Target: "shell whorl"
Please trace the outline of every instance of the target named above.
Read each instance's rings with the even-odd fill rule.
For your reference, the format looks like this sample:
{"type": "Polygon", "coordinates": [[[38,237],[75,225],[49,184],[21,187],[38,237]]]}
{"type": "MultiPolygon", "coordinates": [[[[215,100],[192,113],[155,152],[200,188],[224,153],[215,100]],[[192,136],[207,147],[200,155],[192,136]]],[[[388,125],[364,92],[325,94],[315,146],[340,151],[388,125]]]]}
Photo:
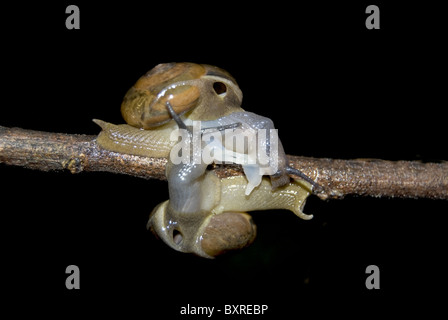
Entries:
{"type": "Polygon", "coordinates": [[[191,113],[191,120],[210,120],[237,111],[241,111],[242,94],[234,78],[227,72],[217,67],[183,62],[185,63],[169,63],[157,65],[138,80],[125,96],[121,106],[122,116],[129,125],[139,128],[152,129],[170,121],[171,117],[167,111],[166,104],[168,100],[177,114],[191,113]]]}

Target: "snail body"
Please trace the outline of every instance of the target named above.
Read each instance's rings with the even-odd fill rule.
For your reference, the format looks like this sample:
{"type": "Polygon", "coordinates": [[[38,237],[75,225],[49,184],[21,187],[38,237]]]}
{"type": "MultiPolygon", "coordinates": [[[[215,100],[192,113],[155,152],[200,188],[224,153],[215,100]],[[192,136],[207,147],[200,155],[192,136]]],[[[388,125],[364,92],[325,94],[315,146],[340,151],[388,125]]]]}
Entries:
{"type": "MultiPolygon", "coordinates": [[[[271,175],[281,172],[279,177],[270,177],[274,188],[289,183],[289,176],[284,172],[287,161],[280,139],[258,139],[257,132],[261,129],[275,134],[274,125],[270,119],[250,112],[236,112],[226,116],[208,121],[201,121],[202,129],[221,127],[236,123],[240,123],[240,128],[233,130],[227,130],[219,133],[215,130],[204,134],[202,140],[206,141],[200,151],[211,153],[214,148],[215,155],[210,158],[206,164],[213,162],[241,164],[249,182],[245,194],[248,195],[261,182],[262,176],[266,174],[271,175]],[[270,152],[267,162],[263,168],[257,163],[260,154],[259,149],[266,149],[269,143],[270,152]],[[254,150],[239,149],[233,138],[241,137],[248,138],[247,143],[250,147],[256,146],[254,150]],[[276,169],[272,170],[271,165],[273,161],[276,169]],[[276,141],[275,146],[270,144],[271,140],[276,141]],[[215,139],[217,136],[217,132],[219,139],[215,139]],[[228,135],[226,137],[220,135],[228,135]]],[[[159,157],[168,158],[174,147],[179,144],[177,134],[173,134],[177,128],[176,122],[169,122],[155,129],[149,130],[143,130],[125,124],[115,125],[101,120],[93,119],[102,129],[97,138],[97,142],[102,148],[116,152],[148,157],[159,157]]],[[[190,124],[192,119],[186,118],[186,123],[190,124]]],[[[204,158],[201,152],[198,158],[204,158]]],[[[206,170],[204,166],[202,173],[206,170]]]]}
{"type": "Polygon", "coordinates": [[[160,127],[156,130],[142,130],[126,124],[116,125],[97,119],[92,120],[102,128],[102,130],[97,138],[97,143],[103,148],[115,152],[148,157],[168,157],[172,148],[177,142],[169,140],[171,132],[177,128],[176,124],[174,122],[168,123],[160,127]]]}
{"type": "MultiPolygon", "coordinates": [[[[306,182],[301,183],[294,181],[273,190],[269,178],[263,178],[259,186],[252,192],[250,196],[246,196],[244,192],[247,186],[247,179],[243,176],[237,176],[225,178],[218,178],[213,171],[207,171],[201,179],[199,211],[195,214],[178,209],[175,202],[180,198],[170,192],[170,199],[158,205],[151,214],[147,227],[155,233],[173,249],[184,252],[192,252],[200,256],[210,258],[217,253],[213,250],[202,244],[210,220],[222,214],[231,212],[245,216],[245,212],[257,210],[287,209],[293,212],[299,217],[306,220],[312,219],[312,215],[306,215],[302,211],[309,193],[309,187],[306,182]]],[[[244,238],[235,237],[230,241],[221,250],[245,246],[248,242],[252,241],[255,234],[254,225],[252,230],[246,232],[244,238]]]]}
{"type": "Polygon", "coordinates": [[[94,120],[102,129],[97,138],[98,145],[110,151],[148,157],[158,157],[169,158],[166,170],[170,199],[158,205],[151,214],[148,225],[167,244],[178,251],[191,252],[204,257],[211,257],[224,251],[243,247],[253,241],[255,230],[247,211],[277,209],[289,209],[303,219],[312,218],[302,213],[303,206],[311,188],[308,183],[290,182],[288,161],[272,121],[254,113],[244,111],[241,107],[242,93],[232,76],[224,70],[212,66],[189,63],[171,63],[158,65],[138,80],[125,96],[121,108],[122,115],[128,124],[116,125],[100,120],[94,120]],[[218,179],[207,167],[210,163],[234,163],[242,165],[245,176],[218,179]],[[183,155],[200,161],[176,161],[179,145],[183,155]],[[246,140],[248,144],[234,145],[233,138],[246,140]],[[213,230],[211,221],[221,224],[221,228],[213,230]],[[199,138],[195,140],[195,127],[199,123],[199,138]],[[183,129],[186,133],[179,142],[179,133],[183,129]],[[225,222],[227,218],[232,222],[232,229],[225,222]],[[260,153],[260,148],[266,152],[260,153]]]}

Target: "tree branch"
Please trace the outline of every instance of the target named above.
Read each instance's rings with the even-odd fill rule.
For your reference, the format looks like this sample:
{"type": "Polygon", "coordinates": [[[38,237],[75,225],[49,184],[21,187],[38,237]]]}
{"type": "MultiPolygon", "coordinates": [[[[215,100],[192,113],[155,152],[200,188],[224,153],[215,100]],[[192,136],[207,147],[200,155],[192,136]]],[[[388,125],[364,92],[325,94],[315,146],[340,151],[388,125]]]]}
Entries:
{"type": "MultiPolygon", "coordinates": [[[[424,163],[412,161],[391,161],[368,159],[345,160],[319,159],[306,157],[290,156],[290,164],[318,182],[326,190],[318,196],[322,198],[342,198],[347,195],[353,194],[367,196],[384,197],[448,199],[448,162],[434,163],[424,163]]],[[[100,148],[96,142],[96,136],[80,135],[74,135],[26,130],[18,128],[8,128],[0,126],[0,163],[19,166],[46,171],[67,169],[74,173],[85,171],[103,171],[124,174],[147,179],[151,178],[165,180],[165,167],[167,160],[163,158],[150,158],[112,152],[100,148]]],[[[218,176],[223,177],[243,174],[240,166],[216,166],[215,171],[218,176]]]]}

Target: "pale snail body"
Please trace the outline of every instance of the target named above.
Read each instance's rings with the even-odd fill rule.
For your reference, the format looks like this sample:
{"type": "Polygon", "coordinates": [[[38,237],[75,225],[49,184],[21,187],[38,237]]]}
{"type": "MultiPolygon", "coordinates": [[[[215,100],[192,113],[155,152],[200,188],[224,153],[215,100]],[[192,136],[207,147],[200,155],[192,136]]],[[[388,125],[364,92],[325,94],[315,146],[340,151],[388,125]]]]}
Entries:
{"type": "MultiPolygon", "coordinates": [[[[270,179],[262,177],[259,164],[243,165],[246,176],[235,177],[220,179],[207,169],[207,163],[192,164],[188,163],[172,164],[169,155],[178,141],[170,139],[171,133],[181,124],[171,121],[174,112],[181,117],[185,126],[199,120],[204,128],[222,126],[238,122],[241,128],[235,130],[235,135],[261,129],[275,129],[270,119],[245,111],[241,108],[242,94],[234,79],[225,71],[215,67],[188,63],[158,65],[144,76],[128,91],[122,105],[122,114],[128,125],[115,125],[99,120],[93,120],[103,129],[96,140],[101,147],[111,151],[149,157],[163,157],[169,159],[166,171],[169,189],[170,200],[162,203],[153,210],[148,224],[168,245],[177,250],[185,252],[193,252],[204,257],[211,257],[221,251],[245,246],[253,240],[255,229],[245,211],[277,209],[289,209],[302,218],[307,219],[311,217],[303,214],[302,209],[310,189],[307,183],[302,184],[291,183],[287,170],[287,159],[280,141],[270,155],[270,160],[274,159],[278,165],[278,171],[269,173],[270,179]],[[236,229],[229,228],[224,221],[223,231],[207,229],[211,219],[218,219],[224,217],[235,220],[236,229]],[[220,238],[222,250],[213,247],[213,241],[220,238]],[[167,103],[171,108],[171,115],[167,110],[167,103]],[[205,252],[203,247],[205,243],[212,244],[207,246],[205,252]]],[[[223,155],[231,155],[234,163],[240,163],[240,157],[247,156],[247,150],[232,150],[223,142],[214,149],[223,151],[223,155]]],[[[218,162],[224,160],[218,156],[212,160],[218,162]]],[[[260,140],[259,144],[269,144],[260,140]]]]}
{"type": "Polygon", "coordinates": [[[98,144],[105,149],[121,153],[136,155],[138,156],[164,158],[168,157],[172,148],[177,142],[169,140],[171,132],[177,128],[177,125],[173,122],[168,123],[155,130],[146,130],[138,129],[129,125],[124,124],[120,125],[111,124],[101,120],[94,119],[94,122],[100,126],[102,130],[97,138],[98,144]]]}
{"type": "MultiPolygon", "coordinates": [[[[93,120],[103,129],[97,138],[98,144],[105,149],[117,152],[148,157],[161,157],[165,158],[169,157],[171,150],[179,141],[171,139],[171,133],[178,128],[175,122],[169,122],[155,129],[149,130],[144,130],[133,127],[129,125],[116,125],[100,120],[93,120]]],[[[204,129],[219,126],[223,126],[239,122],[241,126],[236,133],[252,130],[253,131],[260,129],[273,130],[274,126],[271,120],[250,112],[236,112],[229,115],[213,120],[200,122],[204,129]]],[[[222,157],[214,157],[215,161],[223,162],[230,159],[232,163],[241,164],[246,175],[249,181],[245,194],[248,195],[261,182],[260,165],[244,165],[243,155],[248,155],[241,150],[233,150],[232,146],[226,146],[224,137],[223,143],[216,145],[222,150],[222,157]]],[[[281,142],[278,140],[275,150],[271,150],[270,158],[278,161],[277,167],[281,169],[285,167],[287,160],[281,142]]],[[[284,174],[277,178],[271,178],[274,187],[283,185],[289,181],[289,177],[284,174]]],[[[258,141],[249,141],[249,145],[256,145],[258,141]]],[[[190,123],[191,119],[187,118],[185,123],[190,123]]],[[[256,140],[257,136],[253,135],[251,140],[256,140]]],[[[251,159],[255,163],[257,159],[255,153],[255,158],[251,159]]]]}
{"type": "MultiPolygon", "coordinates": [[[[274,190],[268,178],[263,178],[259,186],[248,197],[244,194],[247,184],[247,179],[243,176],[237,176],[225,178],[219,178],[211,171],[207,171],[200,182],[201,191],[200,214],[194,215],[176,210],[169,205],[172,200],[168,200],[158,205],[153,211],[148,222],[148,228],[150,228],[173,249],[184,252],[192,252],[200,256],[211,258],[212,256],[203,248],[202,239],[204,233],[211,218],[226,212],[241,213],[258,210],[286,209],[292,211],[299,217],[306,220],[312,219],[312,215],[306,215],[302,211],[309,193],[307,183],[301,184],[295,181],[274,190]]],[[[255,230],[247,232],[246,238],[249,242],[255,235],[255,230]]],[[[177,199],[177,195],[170,193],[170,199],[177,199]]]]}

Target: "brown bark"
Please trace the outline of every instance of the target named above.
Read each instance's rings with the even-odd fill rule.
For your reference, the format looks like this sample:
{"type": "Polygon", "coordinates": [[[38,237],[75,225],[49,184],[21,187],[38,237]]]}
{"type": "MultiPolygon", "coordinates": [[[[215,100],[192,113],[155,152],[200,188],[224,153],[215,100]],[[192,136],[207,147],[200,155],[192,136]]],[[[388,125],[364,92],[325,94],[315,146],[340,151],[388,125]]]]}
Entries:
{"type": "MultiPolygon", "coordinates": [[[[319,159],[306,157],[290,156],[290,165],[300,170],[313,179],[324,188],[324,192],[318,195],[322,198],[342,198],[347,195],[353,194],[367,196],[384,197],[448,199],[448,162],[434,163],[424,163],[413,161],[390,161],[370,159],[341,160],[333,159],[319,159]]],[[[130,175],[147,179],[153,178],[165,180],[165,167],[167,160],[163,158],[150,158],[112,152],[100,148],[96,142],[96,136],[60,134],[4,127],[0,127],[0,163],[47,171],[68,169],[73,173],[84,171],[103,171],[130,175]]],[[[220,177],[243,174],[240,166],[217,166],[215,170],[220,177]]]]}

